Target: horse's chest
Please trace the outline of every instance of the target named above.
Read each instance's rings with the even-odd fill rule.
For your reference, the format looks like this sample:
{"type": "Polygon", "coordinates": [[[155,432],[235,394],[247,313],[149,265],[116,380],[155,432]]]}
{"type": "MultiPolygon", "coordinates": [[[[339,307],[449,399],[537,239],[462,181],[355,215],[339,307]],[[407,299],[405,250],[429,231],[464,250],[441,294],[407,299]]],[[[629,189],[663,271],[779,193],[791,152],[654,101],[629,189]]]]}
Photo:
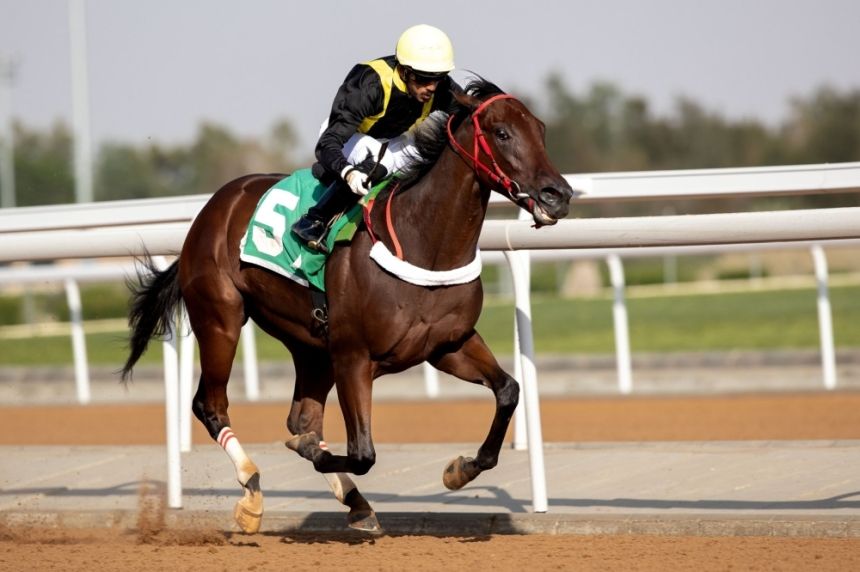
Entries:
{"type": "Polygon", "coordinates": [[[480,314],[481,300],[480,292],[476,296],[473,289],[463,289],[459,292],[454,288],[427,291],[410,299],[392,300],[388,308],[380,313],[385,331],[393,334],[408,345],[434,346],[443,343],[448,343],[462,338],[473,329],[480,314]]]}

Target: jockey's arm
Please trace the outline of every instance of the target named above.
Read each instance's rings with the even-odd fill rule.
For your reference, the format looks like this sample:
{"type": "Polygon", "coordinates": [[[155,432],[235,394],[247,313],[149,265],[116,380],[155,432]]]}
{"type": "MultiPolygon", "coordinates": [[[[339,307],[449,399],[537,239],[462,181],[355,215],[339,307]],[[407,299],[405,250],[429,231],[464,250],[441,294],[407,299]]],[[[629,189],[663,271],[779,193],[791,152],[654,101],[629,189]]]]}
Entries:
{"type": "Polygon", "coordinates": [[[343,154],[344,145],[357,131],[360,124],[365,118],[380,112],[383,107],[383,91],[378,75],[368,65],[358,64],[349,73],[334,98],[327,127],[321,134],[316,147],[316,158],[326,171],[339,175],[349,164],[343,154]]]}

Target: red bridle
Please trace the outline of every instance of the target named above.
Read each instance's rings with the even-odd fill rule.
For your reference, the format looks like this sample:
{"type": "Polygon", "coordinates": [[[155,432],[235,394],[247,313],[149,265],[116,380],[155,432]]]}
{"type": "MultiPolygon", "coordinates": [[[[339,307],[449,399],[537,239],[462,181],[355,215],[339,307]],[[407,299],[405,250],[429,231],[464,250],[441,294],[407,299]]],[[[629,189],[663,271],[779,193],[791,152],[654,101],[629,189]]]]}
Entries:
{"type": "Polygon", "coordinates": [[[512,190],[513,185],[519,187],[499,166],[487,141],[479,122],[479,116],[491,103],[503,99],[516,99],[512,96],[507,94],[499,94],[489,98],[481,103],[470,115],[474,129],[473,142],[474,152],[470,154],[455,138],[452,128],[453,114],[448,118],[447,129],[449,141],[457,154],[470,162],[475,171],[483,171],[493,183],[501,185],[512,199],[516,201],[517,197],[512,190]],[[478,156],[481,150],[490,159],[490,167],[483,163],[478,156]]]}
{"type": "MultiPolygon", "coordinates": [[[[454,114],[448,117],[447,130],[449,141],[457,154],[471,162],[474,171],[483,171],[493,183],[501,185],[515,203],[521,198],[511,190],[515,186],[519,191],[519,185],[504,172],[496,161],[479,123],[479,115],[493,102],[502,99],[516,99],[512,96],[507,94],[499,94],[486,99],[470,114],[474,128],[474,154],[470,153],[456,141],[451,127],[454,114]],[[491,162],[489,167],[480,160],[479,155],[480,150],[484,152],[491,162]]],[[[392,189],[386,205],[386,224],[398,259],[404,260],[402,248],[394,230],[391,214],[391,206],[393,197],[399,186],[399,181],[392,189]]],[[[364,220],[372,241],[376,243],[378,239],[373,232],[370,215],[375,201],[371,200],[364,208],[364,220]]],[[[528,197],[528,202],[531,208],[532,199],[528,197]]]]}

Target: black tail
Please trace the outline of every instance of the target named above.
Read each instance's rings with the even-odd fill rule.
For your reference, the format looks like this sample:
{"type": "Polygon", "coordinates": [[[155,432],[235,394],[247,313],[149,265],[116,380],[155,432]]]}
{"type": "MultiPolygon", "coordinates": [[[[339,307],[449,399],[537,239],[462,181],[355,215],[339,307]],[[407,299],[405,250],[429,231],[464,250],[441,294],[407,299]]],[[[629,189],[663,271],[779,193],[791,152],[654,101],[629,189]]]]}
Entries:
{"type": "Polygon", "coordinates": [[[182,297],[177,278],[178,270],[178,260],[163,271],[159,270],[151,257],[147,256],[142,260],[143,268],[138,268],[138,283],[127,282],[132,292],[129,315],[129,324],[131,331],[129,343],[130,354],[121,372],[123,381],[127,381],[131,376],[133,367],[146,350],[151,338],[166,335],[169,325],[174,323],[176,307],[182,297]]]}

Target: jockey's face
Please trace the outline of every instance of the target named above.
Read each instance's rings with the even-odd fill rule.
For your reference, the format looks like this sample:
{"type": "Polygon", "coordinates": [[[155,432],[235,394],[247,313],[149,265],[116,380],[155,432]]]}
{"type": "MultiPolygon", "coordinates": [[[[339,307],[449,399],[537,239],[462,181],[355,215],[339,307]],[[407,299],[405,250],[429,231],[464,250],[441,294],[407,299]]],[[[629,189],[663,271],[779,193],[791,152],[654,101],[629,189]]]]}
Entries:
{"type": "Polygon", "coordinates": [[[411,70],[406,70],[404,79],[407,89],[408,94],[420,102],[425,103],[432,98],[442,78],[440,77],[427,77],[417,74],[411,70]]]}

